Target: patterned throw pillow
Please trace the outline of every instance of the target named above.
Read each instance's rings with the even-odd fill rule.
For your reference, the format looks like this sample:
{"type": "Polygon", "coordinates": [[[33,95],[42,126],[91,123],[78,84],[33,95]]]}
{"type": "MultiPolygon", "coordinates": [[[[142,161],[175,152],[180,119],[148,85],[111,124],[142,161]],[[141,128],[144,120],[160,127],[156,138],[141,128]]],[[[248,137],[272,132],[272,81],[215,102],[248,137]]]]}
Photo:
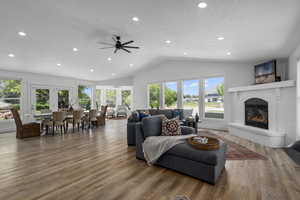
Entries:
{"type": "Polygon", "coordinates": [[[172,119],[168,119],[165,117],[163,117],[162,120],[162,134],[160,135],[165,136],[176,136],[181,135],[181,129],[179,119],[178,117],[172,119]]]}

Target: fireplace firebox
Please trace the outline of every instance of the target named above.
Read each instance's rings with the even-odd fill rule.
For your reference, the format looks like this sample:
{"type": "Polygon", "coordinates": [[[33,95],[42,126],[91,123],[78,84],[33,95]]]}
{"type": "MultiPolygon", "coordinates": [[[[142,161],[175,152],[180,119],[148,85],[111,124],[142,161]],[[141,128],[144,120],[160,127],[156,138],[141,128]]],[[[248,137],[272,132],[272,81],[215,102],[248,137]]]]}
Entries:
{"type": "Polygon", "coordinates": [[[265,101],[265,100],[257,98],[252,98],[245,101],[245,124],[251,126],[260,128],[267,129],[269,128],[268,119],[268,102],[265,101]]]}

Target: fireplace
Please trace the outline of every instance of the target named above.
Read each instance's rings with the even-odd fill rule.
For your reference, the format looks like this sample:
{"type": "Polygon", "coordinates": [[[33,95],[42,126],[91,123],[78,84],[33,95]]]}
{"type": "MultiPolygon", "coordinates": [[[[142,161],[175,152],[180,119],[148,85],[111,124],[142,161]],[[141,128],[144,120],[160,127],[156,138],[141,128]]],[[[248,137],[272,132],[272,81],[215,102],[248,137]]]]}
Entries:
{"type": "Polygon", "coordinates": [[[267,129],[269,128],[268,119],[268,102],[265,101],[265,100],[257,98],[252,98],[245,101],[245,124],[250,126],[267,129]]]}

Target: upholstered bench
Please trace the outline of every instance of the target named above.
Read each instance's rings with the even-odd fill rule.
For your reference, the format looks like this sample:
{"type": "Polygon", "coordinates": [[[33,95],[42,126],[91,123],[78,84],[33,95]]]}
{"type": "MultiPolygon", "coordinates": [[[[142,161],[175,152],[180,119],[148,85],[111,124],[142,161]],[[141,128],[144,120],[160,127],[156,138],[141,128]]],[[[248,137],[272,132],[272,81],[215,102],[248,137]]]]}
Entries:
{"type": "MultiPolygon", "coordinates": [[[[212,151],[199,150],[194,148],[186,142],[184,143],[178,144],[172,148],[162,155],[156,163],[157,165],[171,169],[205,181],[211,184],[215,184],[217,180],[225,166],[226,161],[225,156],[227,146],[224,142],[220,140],[220,147],[218,150],[212,151]]],[[[136,125],[136,157],[145,161],[143,153],[142,144],[147,137],[152,136],[157,136],[161,135],[161,117],[157,116],[152,116],[144,119],[136,125]]],[[[183,136],[184,135],[190,134],[194,133],[194,129],[189,127],[181,127],[183,136]]]]}

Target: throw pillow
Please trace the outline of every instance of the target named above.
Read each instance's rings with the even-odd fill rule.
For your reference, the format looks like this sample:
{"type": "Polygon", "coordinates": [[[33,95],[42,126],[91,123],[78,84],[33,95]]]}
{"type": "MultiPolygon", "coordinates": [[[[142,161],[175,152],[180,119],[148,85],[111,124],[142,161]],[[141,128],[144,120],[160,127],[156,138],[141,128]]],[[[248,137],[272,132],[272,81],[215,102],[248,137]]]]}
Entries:
{"type": "Polygon", "coordinates": [[[147,114],[146,112],[140,112],[140,114],[139,112],[140,122],[143,118],[151,116],[149,115],[151,114],[147,114]]]}
{"type": "Polygon", "coordinates": [[[165,136],[176,136],[181,135],[181,130],[180,123],[178,118],[168,119],[165,117],[163,117],[162,120],[162,134],[160,135],[165,136]]]}

